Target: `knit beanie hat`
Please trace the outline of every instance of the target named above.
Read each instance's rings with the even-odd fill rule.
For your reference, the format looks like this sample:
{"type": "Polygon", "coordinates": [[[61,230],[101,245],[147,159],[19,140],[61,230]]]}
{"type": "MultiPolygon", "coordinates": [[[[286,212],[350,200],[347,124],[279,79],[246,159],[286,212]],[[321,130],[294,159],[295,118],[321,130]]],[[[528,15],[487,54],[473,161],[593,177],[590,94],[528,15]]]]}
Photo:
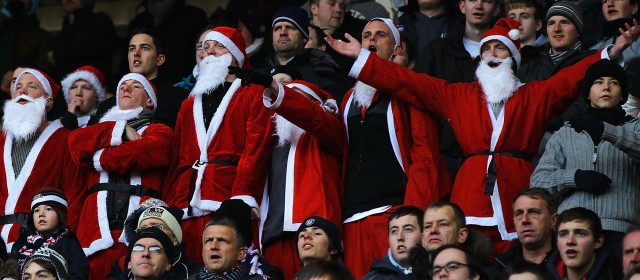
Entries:
{"type": "Polygon", "coordinates": [[[288,6],[289,7],[284,7],[278,10],[274,15],[272,23],[272,28],[278,22],[282,21],[286,21],[296,26],[299,31],[308,39],[310,39],[309,34],[309,20],[308,13],[304,10],[298,7],[288,6]]]}
{"type": "MultiPolygon", "coordinates": [[[[31,206],[31,212],[33,213],[34,209],[41,205],[45,205],[53,207],[56,211],[60,219],[59,222],[59,226],[67,227],[67,222],[66,224],[67,219],[68,205],[66,197],[59,189],[51,187],[43,187],[36,193],[32,199],[31,206]]],[[[35,227],[33,223],[33,218],[29,218],[27,222],[27,227],[31,229],[35,230],[35,227]]]]}
{"type": "Polygon", "coordinates": [[[52,264],[56,271],[57,279],[61,280],[65,280],[69,279],[68,268],[67,263],[63,256],[59,253],[53,249],[47,246],[43,246],[34,253],[27,261],[24,266],[22,274],[22,279],[24,279],[24,268],[28,267],[33,260],[40,260],[52,264]]]}
{"type": "Polygon", "coordinates": [[[571,21],[575,25],[577,29],[579,34],[582,34],[583,30],[583,20],[582,13],[577,5],[573,2],[564,0],[565,1],[559,1],[554,3],[548,10],[546,16],[546,21],[548,21],[550,17],[557,15],[563,16],[571,21]]]}
{"type": "Polygon", "coordinates": [[[218,42],[228,49],[231,54],[236,60],[240,68],[247,69],[250,65],[248,57],[246,53],[246,43],[243,36],[237,29],[229,27],[224,26],[220,26],[213,29],[205,35],[205,37],[203,40],[203,48],[205,42],[213,40],[218,42]]]}
{"type": "Polygon", "coordinates": [[[229,199],[224,201],[223,201],[219,208],[212,214],[212,219],[222,218],[224,217],[228,218],[236,223],[236,229],[243,238],[245,243],[244,245],[248,247],[252,244],[253,233],[253,229],[251,219],[251,207],[243,201],[239,199],[229,199]]]}
{"type": "Polygon", "coordinates": [[[612,77],[616,79],[619,83],[621,88],[622,99],[620,105],[624,104],[628,99],[629,94],[628,83],[626,73],[622,67],[616,63],[611,61],[607,59],[602,59],[591,65],[587,70],[583,79],[581,83],[582,87],[582,94],[584,99],[589,103],[590,89],[596,79],[603,77],[612,77]]]}
{"type": "Polygon", "coordinates": [[[154,218],[162,220],[169,228],[176,238],[178,243],[182,243],[182,236],[183,234],[181,226],[179,222],[182,218],[183,210],[176,208],[158,206],[148,208],[143,211],[138,219],[137,226],[139,227],[141,222],[145,220],[150,218],[154,218]]]}
{"type": "Polygon", "coordinates": [[[493,27],[485,32],[482,36],[480,43],[481,49],[484,44],[492,40],[497,40],[501,42],[506,45],[510,52],[512,56],[515,60],[518,67],[520,66],[521,60],[521,55],[519,51],[520,47],[520,35],[519,30],[520,24],[518,21],[508,18],[500,18],[493,27]]]}
{"type": "Polygon", "coordinates": [[[317,227],[325,231],[329,239],[339,254],[343,252],[343,247],[340,235],[340,232],[338,227],[330,221],[318,216],[312,216],[305,219],[301,224],[299,228],[296,233],[297,237],[305,229],[309,227],[317,227]]]}
{"type": "Polygon", "coordinates": [[[30,68],[26,68],[19,74],[16,80],[16,83],[13,84],[12,92],[15,92],[17,83],[23,75],[28,73],[34,75],[40,83],[48,96],[55,100],[57,94],[60,90],[60,86],[47,74],[43,71],[38,69],[30,68]]]}
{"type": "Polygon", "coordinates": [[[129,245],[129,254],[131,254],[132,250],[135,245],[137,241],[143,238],[150,238],[155,239],[161,243],[168,259],[172,265],[176,256],[176,249],[169,237],[161,230],[155,227],[148,227],[146,228],[138,229],[132,241],[129,245]]]}
{"type": "Polygon", "coordinates": [[[79,80],[83,80],[91,84],[94,88],[96,92],[97,98],[99,102],[106,99],[106,91],[104,86],[106,81],[106,77],[104,73],[96,68],[91,66],[82,66],[71,73],[64,78],[61,82],[62,88],[66,102],[69,103],[70,101],[70,89],[73,83],[79,80]]]}
{"type": "Polygon", "coordinates": [[[125,82],[129,80],[134,80],[138,82],[143,85],[143,87],[154,104],[153,110],[154,112],[158,105],[156,94],[156,89],[152,82],[142,75],[137,73],[128,73],[121,78],[116,88],[117,92],[116,101],[116,106],[119,106],[120,92],[120,86],[125,82]]]}

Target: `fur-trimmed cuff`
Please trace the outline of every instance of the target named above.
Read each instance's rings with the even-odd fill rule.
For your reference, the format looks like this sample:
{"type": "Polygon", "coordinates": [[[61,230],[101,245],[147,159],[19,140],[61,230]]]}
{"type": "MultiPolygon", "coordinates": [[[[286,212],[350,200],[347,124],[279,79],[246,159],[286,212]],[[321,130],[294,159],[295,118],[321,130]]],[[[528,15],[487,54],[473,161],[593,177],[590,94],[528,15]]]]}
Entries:
{"type": "Polygon", "coordinates": [[[112,131],[111,140],[110,144],[112,145],[110,146],[117,146],[123,143],[123,136],[127,122],[123,120],[121,121],[116,121],[116,122],[112,131]]]}
{"type": "Polygon", "coordinates": [[[277,109],[281,105],[284,95],[284,89],[282,84],[277,82],[278,86],[278,91],[277,96],[275,101],[273,101],[271,97],[272,93],[270,89],[265,89],[265,90],[263,94],[263,103],[266,108],[271,109],[277,109]]]}
{"type": "Polygon", "coordinates": [[[370,51],[363,48],[360,53],[358,57],[354,63],[349,73],[349,76],[355,79],[357,79],[371,53],[370,51]]]}
{"type": "Polygon", "coordinates": [[[259,207],[256,200],[252,196],[244,195],[240,195],[236,196],[233,196],[229,198],[232,199],[240,199],[251,207],[253,208],[257,208],[259,207]]]}
{"type": "Polygon", "coordinates": [[[97,151],[96,152],[93,156],[93,161],[94,169],[99,172],[103,172],[104,171],[101,166],[100,161],[101,154],[103,153],[104,149],[101,149],[97,151]]]}

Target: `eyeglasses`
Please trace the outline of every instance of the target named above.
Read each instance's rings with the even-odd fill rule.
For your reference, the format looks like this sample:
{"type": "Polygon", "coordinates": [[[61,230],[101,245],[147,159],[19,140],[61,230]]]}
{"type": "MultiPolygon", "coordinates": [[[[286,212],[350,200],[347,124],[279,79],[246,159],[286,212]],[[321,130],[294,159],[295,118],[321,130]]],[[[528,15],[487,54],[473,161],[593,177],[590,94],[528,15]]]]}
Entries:
{"type": "Polygon", "coordinates": [[[152,227],[154,227],[161,230],[162,231],[164,231],[164,226],[161,224],[151,224],[153,225],[145,226],[141,226],[136,229],[136,233],[138,233],[143,230],[152,227]]]}
{"type": "Polygon", "coordinates": [[[468,264],[460,263],[453,261],[452,261],[443,266],[434,266],[432,269],[432,274],[434,277],[437,276],[444,270],[449,273],[450,273],[457,270],[462,267],[468,267],[468,264]]]}
{"type": "Polygon", "coordinates": [[[132,248],[132,252],[142,253],[143,252],[148,249],[151,254],[162,254],[164,253],[164,249],[161,247],[157,245],[152,245],[148,247],[143,246],[145,245],[135,244],[132,248]]]}

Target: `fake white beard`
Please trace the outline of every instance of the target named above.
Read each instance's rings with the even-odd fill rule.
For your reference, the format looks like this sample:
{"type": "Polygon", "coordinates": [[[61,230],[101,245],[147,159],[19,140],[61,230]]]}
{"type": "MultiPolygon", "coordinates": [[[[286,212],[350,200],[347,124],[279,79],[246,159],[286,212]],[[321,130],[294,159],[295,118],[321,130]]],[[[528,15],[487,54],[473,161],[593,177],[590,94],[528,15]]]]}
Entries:
{"type": "Polygon", "coordinates": [[[476,71],[476,75],[485,95],[486,101],[490,104],[498,104],[506,100],[513,95],[517,88],[517,79],[512,68],[512,58],[501,59],[491,56],[481,60],[479,65],[476,71]],[[489,62],[502,62],[499,66],[492,68],[489,66],[489,62]]]}
{"type": "Polygon", "coordinates": [[[219,85],[223,84],[228,73],[228,66],[230,66],[232,61],[232,57],[230,53],[217,57],[210,55],[206,56],[198,65],[197,76],[195,85],[189,96],[192,96],[210,93],[211,90],[217,88],[219,85]]]}
{"type": "Polygon", "coordinates": [[[360,81],[357,81],[354,87],[353,95],[354,97],[355,103],[361,107],[367,108],[370,106],[374,96],[377,90],[375,88],[368,85],[360,81]]]}
{"type": "Polygon", "coordinates": [[[123,120],[127,121],[138,117],[139,113],[142,112],[143,108],[142,107],[138,107],[133,109],[126,110],[122,110],[117,106],[115,106],[112,108],[104,114],[104,116],[100,119],[100,123],[108,121],[118,121],[123,120]]]}
{"type": "Polygon", "coordinates": [[[47,100],[45,96],[35,99],[25,95],[20,95],[14,99],[6,101],[4,106],[3,127],[4,134],[10,135],[17,140],[25,140],[31,137],[37,130],[40,126],[46,113],[46,104],[47,100]],[[25,104],[19,104],[18,102],[24,100],[29,102],[25,104]]]}
{"type": "Polygon", "coordinates": [[[278,146],[283,146],[288,142],[295,146],[301,136],[305,131],[294,124],[290,122],[281,116],[279,115],[274,115],[273,119],[275,124],[275,133],[278,137],[278,146]]]}

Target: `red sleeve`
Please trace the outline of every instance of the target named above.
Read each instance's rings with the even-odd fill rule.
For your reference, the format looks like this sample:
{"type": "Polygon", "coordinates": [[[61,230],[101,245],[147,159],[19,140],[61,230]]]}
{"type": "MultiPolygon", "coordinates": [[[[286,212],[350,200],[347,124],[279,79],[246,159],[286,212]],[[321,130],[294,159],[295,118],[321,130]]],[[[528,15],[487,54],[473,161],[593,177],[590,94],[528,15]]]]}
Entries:
{"type": "Polygon", "coordinates": [[[116,146],[122,143],[122,135],[126,124],[125,120],[120,122],[104,122],[78,129],[70,133],[68,140],[69,149],[71,157],[81,168],[93,168],[93,157],[96,152],[101,149],[113,146],[116,146]]]}

